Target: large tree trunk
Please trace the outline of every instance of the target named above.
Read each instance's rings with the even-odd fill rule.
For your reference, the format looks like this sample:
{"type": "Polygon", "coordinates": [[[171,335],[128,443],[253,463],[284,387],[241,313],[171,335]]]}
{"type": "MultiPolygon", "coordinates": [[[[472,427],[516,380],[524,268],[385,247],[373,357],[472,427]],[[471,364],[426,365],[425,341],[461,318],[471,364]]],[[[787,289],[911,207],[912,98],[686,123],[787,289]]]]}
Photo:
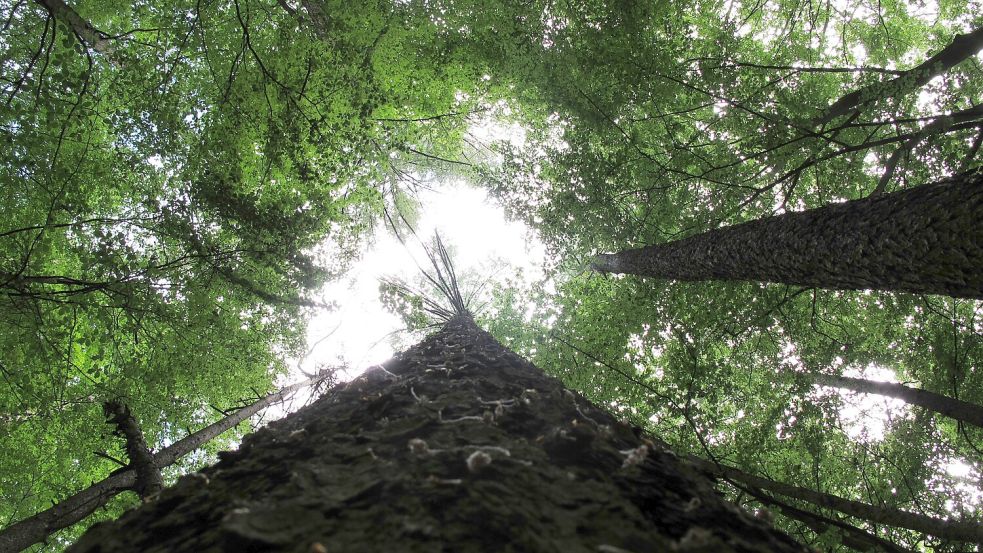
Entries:
{"type": "Polygon", "coordinates": [[[940,294],[958,297],[983,298],[983,173],[976,172],[886,195],[769,217],[692,236],[682,240],[596,257],[592,268],[602,272],[627,273],[675,280],[742,280],[775,282],[821,288],[844,289],[875,289],[940,294]]]}
{"type": "Polygon", "coordinates": [[[425,341],[346,386],[340,386],[314,404],[246,438],[239,451],[224,456],[218,464],[165,490],[158,500],[124,515],[119,521],[96,526],[71,550],[76,552],[327,551],[523,551],[590,552],[741,551],[805,552],[803,546],[716,496],[709,481],[662,446],[595,407],[496,342],[465,316],[458,316],[425,341]]]}
{"type": "Polygon", "coordinates": [[[974,404],[925,390],[894,383],[873,381],[865,379],[823,374],[816,374],[815,378],[816,382],[828,386],[852,390],[856,392],[876,394],[900,399],[910,404],[917,405],[926,409],[979,427],[983,427],[983,406],[974,404]]]}

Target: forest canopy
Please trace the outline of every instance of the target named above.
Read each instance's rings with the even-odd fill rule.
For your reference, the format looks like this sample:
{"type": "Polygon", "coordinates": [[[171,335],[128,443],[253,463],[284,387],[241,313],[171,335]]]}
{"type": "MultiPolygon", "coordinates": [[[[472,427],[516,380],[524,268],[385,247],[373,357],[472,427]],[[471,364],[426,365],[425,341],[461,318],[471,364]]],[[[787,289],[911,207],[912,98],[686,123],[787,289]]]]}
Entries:
{"type": "MultiPolygon", "coordinates": [[[[127,442],[107,422],[106,403],[125,405],[156,452],[274,390],[305,350],[305,321],[333,304],[321,286],[343,277],[381,227],[412,236],[414,197],[453,178],[487,191],[516,220],[524,221],[546,246],[544,278],[474,279],[478,322],[504,343],[613,413],[670,443],[678,455],[697,455],[719,473],[721,492],[821,550],[971,551],[974,546],[945,524],[980,524],[983,517],[983,429],[964,414],[983,404],[981,300],[940,294],[836,289],[749,280],[684,281],[598,273],[589,269],[596,255],[670,242],[742,223],[866,198],[872,200],[958,177],[977,184],[983,129],[983,5],[976,0],[872,1],[467,1],[165,0],[124,4],[103,0],[0,0],[0,519],[0,529],[37,514],[128,464],[127,442]],[[854,412],[884,396],[896,397],[874,425],[854,412]],[[948,412],[916,402],[912,389],[962,404],[948,412]],[[851,511],[770,482],[865,505],[851,511]],[[523,132],[523,140],[474,131],[490,122],[523,132]],[[873,512],[913,514],[940,524],[938,531],[873,512]]],[[[61,550],[95,521],[116,516],[139,499],[125,492],[81,523],[59,531],[34,551],[61,550]]],[[[433,323],[420,293],[383,284],[383,294],[412,330],[433,323]]],[[[165,482],[195,469],[248,430],[247,422],[164,470],[165,482]]]]}

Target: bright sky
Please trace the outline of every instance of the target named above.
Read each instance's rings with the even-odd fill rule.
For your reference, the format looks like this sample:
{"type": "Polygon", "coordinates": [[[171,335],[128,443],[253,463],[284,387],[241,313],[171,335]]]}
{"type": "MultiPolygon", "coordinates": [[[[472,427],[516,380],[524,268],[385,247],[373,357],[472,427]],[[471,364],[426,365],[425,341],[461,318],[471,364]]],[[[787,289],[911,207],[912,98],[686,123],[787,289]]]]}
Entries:
{"type": "MultiPolygon", "coordinates": [[[[841,397],[843,405],[839,412],[844,432],[854,440],[868,442],[874,442],[883,440],[890,420],[911,416],[911,407],[902,400],[874,394],[866,394],[828,387],[819,387],[829,392],[837,394],[841,397]]],[[[891,369],[872,364],[862,368],[848,367],[843,370],[842,375],[847,377],[860,378],[878,382],[899,383],[896,373],[891,369]]]]}
{"type": "MultiPolygon", "coordinates": [[[[309,353],[286,380],[295,381],[303,379],[302,370],[311,374],[323,365],[347,367],[341,379],[352,379],[369,367],[389,359],[394,353],[394,339],[407,346],[416,341],[407,335],[399,318],[384,308],[379,297],[379,284],[382,277],[395,277],[412,285],[419,274],[418,266],[429,267],[429,263],[420,245],[407,239],[408,248],[403,246],[387,226],[378,225],[371,246],[342,280],[327,284],[318,296],[324,301],[338,303],[338,310],[320,312],[310,321],[308,335],[309,353]]],[[[420,216],[416,226],[417,235],[428,242],[437,230],[452,254],[457,275],[477,270],[493,278],[500,278],[521,269],[528,278],[537,278],[542,274],[541,264],[545,254],[544,248],[523,223],[506,220],[504,210],[481,190],[459,181],[446,183],[438,189],[420,191],[420,216]]]]}

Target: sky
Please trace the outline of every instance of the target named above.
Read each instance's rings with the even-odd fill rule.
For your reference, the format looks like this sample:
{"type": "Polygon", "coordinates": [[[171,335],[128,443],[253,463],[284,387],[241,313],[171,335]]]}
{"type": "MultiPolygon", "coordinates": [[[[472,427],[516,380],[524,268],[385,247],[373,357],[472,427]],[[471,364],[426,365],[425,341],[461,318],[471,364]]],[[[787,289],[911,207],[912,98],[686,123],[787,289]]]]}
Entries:
{"type": "MultiPolygon", "coordinates": [[[[291,373],[285,376],[281,385],[302,380],[323,366],[340,367],[339,378],[344,381],[355,378],[367,369],[389,359],[396,351],[417,342],[420,337],[408,334],[399,318],[384,307],[380,299],[379,286],[382,278],[396,278],[413,286],[420,274],[420,267],[430,267],[420,243],[409,240],[403,245],[388,226],[379,224],[376,228],[368,249],[343,278],[327,284],[314,299],[338,305],[336,309],[319,311],[309,322],[307,337],[309,351],[304,358],[293,360],[291,373]]],[[[481,189],[457,180],[440,182],[436,187],[418,191],[419,218],[414,222],[417,235],[428,242],[437,230],[450,251],[458,275],[473,271],[495,278],[503,278],[521,270],[529,282],[541,279],[545,249],[532,230],[520,222],[508,220],[503,209],[481,189]]],[[[817,386],[813,394],[839,394],[842,404],[839,415],[842,430],[853,440],[869,443],[882,441],[892,419],[911,416],[911,408],[899,400],[817,386]]],[[[955,480],[957,492],[975,505],[983,501],[983,493],[966,483],[975,481],[975,470],[962,459],[953,458],[939,467],[941,473],[955,480]]],[[[520,148],[524,142],[524,134],[509,126],[487,122],[472,131],[482,139],[505,138],[520,148]]],[[[848,368],[843,375],[897,383],[896,373],[887,367],[869,366],[862,368],[848,368]]],[[[309,402],[309,393],[300,393],[291,401],[271,409],[263,418],[278,418],[309,402]]]]}
{"type": "MultiPolygon", "coordinates": [[[[419,244],[408,240],[408,247],[402,245],[388,226],[380,225],[375,229],[370,248],[342,279],[327,284],[314,299],[337,304],[337,309],[320,311],[310,321],[307,334],[308,354],[302,359],[293,360],[291,373],[285,376],[281,385],[305,379],[304,373],[312,373],[324,366],[345,367],[339,374],[341,380],[350,380],[374,365],[384,362],[395,353],[394,342],[407,347],[416,342],[416,337],[408,335],[398,317],[384,308],[379,297],[379,279],[395,277],[412,284],[419,273],[418,266],[428,267],[428,260],[419,244]]],[[[486,191],[468,185],[462,181],[451,181],[437,188],[421,191],[418,197],[420,212],[416,227],[417,235],[428,241],[437,230],[452,254],[456,272],[460,275],[469,271],[483,271],[491,277],[503,277],[521,269],[527,278],[536,279],[542,275],[542,263],[546,249],[525,224],[507,219],[503,208],[487,195],[486,191]]],[[[291,406],[283,406],[287,412],[297,409],[307,398],[299,394],[291,406]]]]}

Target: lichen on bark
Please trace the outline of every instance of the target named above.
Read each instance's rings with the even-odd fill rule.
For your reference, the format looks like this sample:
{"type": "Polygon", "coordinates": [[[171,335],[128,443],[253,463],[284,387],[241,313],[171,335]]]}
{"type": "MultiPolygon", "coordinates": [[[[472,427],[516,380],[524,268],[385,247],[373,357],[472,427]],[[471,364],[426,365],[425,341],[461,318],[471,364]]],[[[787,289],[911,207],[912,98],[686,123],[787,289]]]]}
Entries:
{"type": "Polygon", "coordinates": [[[238,451],[225,454],[219,463],[163,492],[159,500],[90,530],[72,550],[76,552],[153,551],[428,551],[628,551],[637,553],[672,551],[806,551],[798,543],[717,496],[710,481],[675,456],[662,443],[620,422],[499,344],[466,316],[458,316],[423,342],[350,383],[339,386],[312,405],[247,437],[238,451]]]}

